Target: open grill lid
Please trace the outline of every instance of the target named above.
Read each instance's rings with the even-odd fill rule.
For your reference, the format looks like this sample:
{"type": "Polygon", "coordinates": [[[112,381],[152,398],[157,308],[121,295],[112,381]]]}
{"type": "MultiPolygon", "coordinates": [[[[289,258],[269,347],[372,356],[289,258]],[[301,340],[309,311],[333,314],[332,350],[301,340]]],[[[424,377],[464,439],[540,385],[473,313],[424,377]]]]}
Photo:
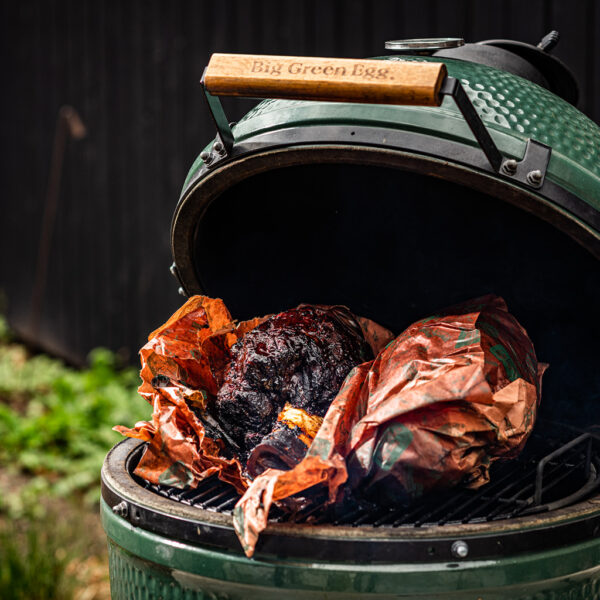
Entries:
{"type": "MultiPolygon", "coordinates": [[[[333,154],[325,162],[391,165],[452,180],[508,201],[547,220],[600,256],[600,157],[600,128],[576,109],[539,86],[507,72],[471,62],[427,56],[388,57],[388,61],[235,55],[214,55],[203,77],[205,94],[218,131],[216,141],[204,150],[190,171],[172,223],[173,270],[187,294],[201,288],[203,264],[195,262],[197,228],[211,203],[244,179],[292,165],[323,162],[323,156],[311,161],[310,154],[289,156],[291,150],[333,147],[371,152],[371,156],[352,161],[356,152],[333,154]],[[289,98],[294,100],[265,100],[231,129],[217,95],[289,98]],[[413,160],[399,160],[402,153],[413,160]],[[392,152],[397,160],[389,160],[392,152]]],[[[243,185],[229,195],[245,193],[243,185]]],[[[452,52],[464,49],[467,45],[441,52],[452,52]]]]}
{"type": "Polygon", "coordinates": [[[302,302],[341,304],[398,332],[415,320],[447,305],[490,292],[502,295],[517,318],[527,327],[540,359],[552,365],[545,379],[545,394],[561,399],[548,405],[548,418],[594,422],[600,394],[596,370],[600,321],[593,317],[600,302],[600,280],[597,259],[600,255],[600,129],[572,106],[534,83],[492,67],[464,61],[431,57],[388,57],[388,61],[283,57],[214,55],[202,81],[219,134],[192,167],[174,215],[172,227],[173,271],[184,295],[200,293],[223,298],[235,318],[242,319],[287,309],[302,302]],[[287,98],[265,100],[231,129],[216,94],[287,98]]]}

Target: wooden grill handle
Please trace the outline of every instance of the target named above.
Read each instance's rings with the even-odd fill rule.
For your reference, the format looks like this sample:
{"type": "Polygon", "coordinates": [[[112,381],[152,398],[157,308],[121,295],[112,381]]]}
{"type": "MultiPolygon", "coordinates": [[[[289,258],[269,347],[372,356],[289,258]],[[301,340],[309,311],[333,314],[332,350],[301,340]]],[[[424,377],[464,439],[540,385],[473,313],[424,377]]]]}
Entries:
{"type": "Polygon", "coordinates": [[[239,96],[263,98],[277,98],[365,103],[437,106],[441,104],[440,88],[447,74],[444,63],[280,56],[231,54],[214,53],[204,73],[203,83],[209,93],[216,96],[239,96]]]}

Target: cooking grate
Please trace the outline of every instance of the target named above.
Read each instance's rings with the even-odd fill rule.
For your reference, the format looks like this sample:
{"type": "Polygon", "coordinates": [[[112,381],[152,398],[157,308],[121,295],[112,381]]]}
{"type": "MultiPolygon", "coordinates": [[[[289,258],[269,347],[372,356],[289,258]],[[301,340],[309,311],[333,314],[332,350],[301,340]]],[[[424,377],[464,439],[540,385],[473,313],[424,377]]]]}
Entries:
{"type": "MultiPolygon", "coordinates": [[[[339,506],[323,508],[321,498],[315,498],[311,505],[301,510],[290,512],[274,507],[271,512],[271,521],[380,527],[423,527],[435,525],[477,523],[514,518],[561,508],[586,498],[600,483],[600,450],[597,436],[586,432],[570,440],[568,436],[550,437],[546,425],[534,431],[521,455],[514,459],[496,462],[490,469],[490,483],[476,490],[457,488],[443,493],[437,492],[412,504],[392,507],[383,506],[367,501],[348,501],[339,506]]],[[[212,476],[193,489],[180,489],[164,485],[154,485],[134,475],[135,480],[145,488],[166,498],[192,506],[230,514],[240,497],[233,487],[212,476]]]]}

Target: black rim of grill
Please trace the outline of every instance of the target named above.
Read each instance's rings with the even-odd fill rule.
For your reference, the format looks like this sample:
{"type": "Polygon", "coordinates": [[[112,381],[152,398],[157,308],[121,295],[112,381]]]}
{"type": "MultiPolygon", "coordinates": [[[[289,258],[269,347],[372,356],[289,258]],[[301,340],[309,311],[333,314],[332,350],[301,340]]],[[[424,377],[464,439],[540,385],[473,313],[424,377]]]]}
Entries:
{"type": "MultiPolygon", "coordinates": [[[[589,540],[600,535],[600,495],[595,492],[600,484],[600,437],[594,427],[587,435],[563,428],[559,439],[548,435],[549,426],[538,424],[537,430],[518,459],[494,466],[491,483],[477,490],[454,490],[414,505],[390,509],[365,503],[324,510],[317,506],[292,514],[277,509],[271,512],[270,525],[259,539],[256,557],[273,556],[339,562],[449,562],[482,559],[539,551],[589,540]],[[458,557],[454,549],[457,541],[467,543],[468,555],[458,557]],[[542,499],[536,506],[536,483],[542,499]]],[[[136,440],[124,440],[109,453],[103,468],[102,497],[112,510],[134,525],[169,538],[238,553],[243,553],[232,526],[231,513],[239,496],[232,487],[214,478],[207,479],[195,489],[182,490],[166,486],[155,486],[131,475],[146,445],[136,440]]]]}
{"type": "MultiPolygon", "coordinates": [[[[489,522],[536,514],[572,505],[590,495],[600,484],[600,445],[592,433],[587,432],[571,438],[563,434],[560,438],[549,437],[545,429],[543,433],[533,433],[525,449],[517,458],[495,463],[490,469],[490,482],[477,490],[456,488],[443,493],[438,492],[408,505],[398,507],[382,506],[369,501],[349,502],[341,507],[322,508],[325,497],[320,495],[305,508],[297,512],[286,512],[274,506],[270,520],[276,522],[344,525],[367,527],[420,527],[489,522]]],[[[168,486],[151,484],[130,472],[140,486],[165,498],[203,509],[231,514],[240,496],[232,486],[212,476],[194,489],[180,489],[168,486]]],[[[138,460],[130,463],[133,471],[138,460]]]]}

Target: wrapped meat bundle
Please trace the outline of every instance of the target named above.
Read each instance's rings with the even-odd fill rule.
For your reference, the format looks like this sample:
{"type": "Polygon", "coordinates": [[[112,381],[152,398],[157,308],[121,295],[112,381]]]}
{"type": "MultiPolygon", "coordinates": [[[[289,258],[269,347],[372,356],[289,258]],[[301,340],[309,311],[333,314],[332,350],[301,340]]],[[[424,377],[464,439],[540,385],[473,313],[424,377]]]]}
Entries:
{"type": "Polygon", "coordinates": [[[541,371],[532,344],[525,331],[508,311],[503,299],[493,296],[488,296],[455,307],[413,324],[383,350],[374,361],[360,365],[351,371],[324,418],[323,423],[303,460],[290,471],[270,469],[255,479],[234,510],[234,523],[246,554],[252,556],[259,533],[265,528],[271,504],[318,484],[329,487],[329,502],[335,502],[344,487],[363,492],[379,487],[397,502],[413,500],[428,491],[461,483],[476,488],[487,482],[489,465],[498,458],[514,456],[520,451],[533,427],[540,395],[541,371]]]}
{"type": "Polygon", "coordinates": [[[355,317],[347,308],[303,305],[276,315],[235,324],[222,301],[195,295],[160,328],[151,334],[141,353],[143,382],[138,391],[154,406],[152,422],[138,422],[134,428],[114,427],[122,434],[147,441],[148,445],[134,473],[151,482],[179,487],[196,487],[201,480],[215,473],[243,493],[250,478],[270,467],[291,468],[302,459],[318,430],[323,417],[349,371],[356,365],[372,358],[391,335],[368,320],[355,317]]]}
{"type": "Polygon", "coordinates": [[[149,442],[134,473],[152,483],[169,485],[180,488],[197,486],[199,482],[215,473],[242,493],[248,484],[241,464],[225,443],[217,423],[210,416],[209,411],[223,378],[223,373],[231,358],[231,347],[247,332],[260,323],[261,319],[235,324],[222,300],[196,295],[187,301],[165,324],[150,334],[148,343],[140,350],[142,383],[138,391],[153,407],[152,422],[137,422],[134,428],[119,426],[112,428],[124,435],[149,442]]]}

